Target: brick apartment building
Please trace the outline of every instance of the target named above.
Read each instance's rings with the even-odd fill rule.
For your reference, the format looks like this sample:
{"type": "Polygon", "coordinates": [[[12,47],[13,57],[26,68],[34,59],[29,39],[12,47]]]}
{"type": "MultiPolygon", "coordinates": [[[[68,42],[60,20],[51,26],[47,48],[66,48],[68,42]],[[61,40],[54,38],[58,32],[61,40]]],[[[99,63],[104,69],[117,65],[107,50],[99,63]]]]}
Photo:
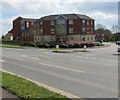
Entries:
{"type": "Polygon", "coordinates": [[[13,21],[13,27],[8,33],[14,34],[13,35],[13,39],[18,41],[22,41],[21,40],[22,36],[21,38],[22,31],[26,29],[34,24],[36,20],[34,19],[30,19],[19,17],[13,21]]]}
{"type": "Polygon", "coordinates": [[[75,14],[62,14],[58,15],[51,15],[42,17],[39,19],[28,19],[19,17],[15,20],[13,22],[13,29],[9,32],[13,34],[14,40],[17,40],[25,42],[43,42],[60,41],[67,41],[65,40],[74,41],[86,41],[91,42],[95,41],[94,26],[94,19],[91,18],[85,15],[75,14]]]}

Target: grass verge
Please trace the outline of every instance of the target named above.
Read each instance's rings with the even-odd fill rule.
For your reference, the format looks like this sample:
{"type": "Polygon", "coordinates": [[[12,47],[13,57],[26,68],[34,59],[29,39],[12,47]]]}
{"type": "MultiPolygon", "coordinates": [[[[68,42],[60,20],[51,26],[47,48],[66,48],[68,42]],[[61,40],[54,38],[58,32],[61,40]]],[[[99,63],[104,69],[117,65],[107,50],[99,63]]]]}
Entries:
{"type": "Polygon", "coordinates": [[[19,48],[23,49],[23,47],[14,46],[6,45],[0,45],[0,47],[4,47],[11,48],[19,48]]]}
{"type": "Polygon", "coordinates": [[[0,80],[0,86],[6,89],[12,93],[23,99],[27,99],[28,100],[33,99],[37,99],[37,98],[41,100],[41,99],[46,100],[55,100],[59,98],[59,99],[61,98],[63,100],[69,100],[68,98],[57,93],[55,93],[46,89],[43,87],[41,87],[34,83],[23,78],[19,77],[15,75],[12,75],[8,73],[4,72],[0,72],[0,77],[2,77],[0,80]]]}

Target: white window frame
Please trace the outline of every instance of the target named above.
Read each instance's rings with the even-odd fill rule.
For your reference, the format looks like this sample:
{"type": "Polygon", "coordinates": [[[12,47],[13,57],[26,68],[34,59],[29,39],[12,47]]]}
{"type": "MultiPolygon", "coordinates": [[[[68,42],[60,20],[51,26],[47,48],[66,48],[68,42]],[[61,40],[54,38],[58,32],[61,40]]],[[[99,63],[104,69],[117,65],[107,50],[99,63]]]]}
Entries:
{"type": "Polygon", "coordinates": [[[73,24],[73,20],[69,20],[69,22],[68,20],[69,24],[73,24]]]}
{"type": "Polygon", "coordinates": [[[91,25],[93,25],[93,21],[91,21],[91,25]]]}
{"type": "Polygon", "coordinates": [[[40,33],[42,34],[43,33],[43,29],[40,29],[40,33]]]}
{"type": "Polygon", "coordinates": [[[53,19],[51,22],[50,20],[50,25],[55,25],[55,23],[53,19]]]}
{"type": "Polygon", "coordinates": [[[104,34],[101,35],[104,37],[104,34]]]}
{"type": "Polygon", "coordinates": [[[85,24],[85,20],[82,20],[82,23],[85,24]]]}
{"type": "Polygon", "coordinates": [[[82,32],[84,32],[86,31],[85,28],[82,28],[82,32]],[[83,31],[83,30],[84,30],[85,31],[83,31]]]}
{"type": "Polygon", "coordinates": [[[89,25],[89,20],[87,20],[87,25],[89,25]]]}
{"type": "Polygon", "coordinates": [[[50,29],[50,30],[53,35],[55,33],[55,29],[53,28],[50,29]]]}
{"type": "Polygon", "coordinates": [[[71,26],[69,29],[69,33],[73,33],[73,28],[71,26]]]}
{"type": "Polygon", "coordinates": [[[40,25],[43,25],[43,22],[41,20],[40,25]]]}

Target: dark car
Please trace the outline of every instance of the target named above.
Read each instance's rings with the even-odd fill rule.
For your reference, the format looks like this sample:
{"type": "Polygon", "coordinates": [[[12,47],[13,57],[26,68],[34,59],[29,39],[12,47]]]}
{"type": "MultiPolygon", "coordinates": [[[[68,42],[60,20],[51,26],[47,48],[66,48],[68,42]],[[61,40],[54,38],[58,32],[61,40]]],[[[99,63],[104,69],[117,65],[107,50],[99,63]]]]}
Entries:
{"type": "Polygon", "coordinates": [[[118,52],[120,52],[120,47],[118,47],[118,52]]]}
{"type": "Polygon", "coordinates": [[[116,45],[120,45],[120,41],[118,41],[117,40],[116,45]]]}
{"type": "Polygon", "coordinates": [[[99,40],[95,41],[98,42],[103,43],[103,40],[99,40]]]}

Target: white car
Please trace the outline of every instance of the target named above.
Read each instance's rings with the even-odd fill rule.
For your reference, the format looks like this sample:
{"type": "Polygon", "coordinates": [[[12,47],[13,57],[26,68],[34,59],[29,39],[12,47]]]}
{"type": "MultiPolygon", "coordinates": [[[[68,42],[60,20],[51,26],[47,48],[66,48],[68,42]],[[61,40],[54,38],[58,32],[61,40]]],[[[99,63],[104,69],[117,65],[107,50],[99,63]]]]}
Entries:
{"type": "Polygon", "coordinates": [[[120,52],[120,45],[118,48],[118,52],[120,52]]]}

